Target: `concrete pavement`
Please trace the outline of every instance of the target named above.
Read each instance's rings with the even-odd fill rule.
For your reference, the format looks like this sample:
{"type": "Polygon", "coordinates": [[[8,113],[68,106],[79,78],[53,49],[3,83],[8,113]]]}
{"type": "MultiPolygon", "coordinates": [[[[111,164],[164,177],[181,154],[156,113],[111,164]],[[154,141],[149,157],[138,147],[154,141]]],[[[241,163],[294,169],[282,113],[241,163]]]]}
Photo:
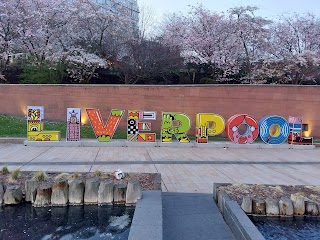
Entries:
{"type": "Polygon", "coordinates": [[[212,193],[213,182],[247,183],[266,184],[290,184],[295,185],[299,184],[320,185],[319,175],[320,169],[320,147],[311,150],[291,149],[275,149],[207,148],[195,148],[137,147],[39,147],[25,146],[18,144],[0,144],[0,165],[7,165],[10,171],[18,168],[22,171],[36,171],[40,170],[47,171],[76,172],[93,172],[98,169],[102,171],[113,171],[120,169],[125,172],[162,173],[162,188],[163,192],[212,193]]]}
{"type": "Polygon", "coordinates": [[[168,193],[162,193],[163,217],[163,239],[168,240],[202,240],[206,239],[223,240],[231,240],[236,239],[228,226],[223,219],[223,218],[212,198],[212,194],[168,193]]]}

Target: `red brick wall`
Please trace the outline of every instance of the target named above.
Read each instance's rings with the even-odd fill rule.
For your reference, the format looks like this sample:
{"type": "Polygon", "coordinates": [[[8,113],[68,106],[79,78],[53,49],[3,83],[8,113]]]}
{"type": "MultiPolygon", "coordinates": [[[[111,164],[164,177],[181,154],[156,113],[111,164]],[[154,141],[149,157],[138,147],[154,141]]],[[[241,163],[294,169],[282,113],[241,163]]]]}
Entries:
{"type": "MultiPolygon", "coordinates": [[[[27,105],[40,105],[45,107],[45,119],[66,121],[66,107],[81,107],[84,114],[86,108],[99,108],[106,122],[111,109],[136,110],[142,110],[157,111],[158,115],[157,120],[153,124],[153,129],[159,133],[162,111],[172,111],[183,112],[189,115],[193,121],[193,125],[189,135],[194,134],[195,113],[217,113],[223,116],[226,120],[233,115],[243,113],[249,114],[258,120],[266,115],[280,115],[287,119],[290,116],[302,116],[305,123],[308,123],[311,136],[320,137],[320,87],[314,86],[279,86],[257,85],[215,85],[193,86],[189,85],[183,86],[163,86],[87,85],[0,85],[0,114],[23,115],[27,105]]],[[[120,128],[126,129],[126,113],[120,124],[120,128]]]]}

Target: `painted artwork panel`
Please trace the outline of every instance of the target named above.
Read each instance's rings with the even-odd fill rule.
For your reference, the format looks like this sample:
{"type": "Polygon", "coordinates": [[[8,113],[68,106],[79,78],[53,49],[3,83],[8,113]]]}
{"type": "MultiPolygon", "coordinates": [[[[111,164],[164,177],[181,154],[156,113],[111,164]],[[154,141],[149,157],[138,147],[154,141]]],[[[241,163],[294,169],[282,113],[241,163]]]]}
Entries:
{"type": "Polygon", "coordinates": [[[240,144],[248,144],[253,143],[256,138],[258,137],[259,131],[259,127],[257,122],[252,116],[245,114],[240,114],[232,116],[227,122],[226,125],[226,134],[229,139],[235,143],[240,144]],[[242,135],[239,131],[239,129],[240,125],[244,125],[246,129],[246,130],[242,135]]]}
{"type": "Polygon", "coordinates": [[[91,125],[93,128],[95,134],[99,142],[110,142],[116,130],[125,111],[116,109],[111,110],[111,111],[110,115],[106,124],[104,124],[101,114],[99,109],[86,109],[87,114],[89,118],[91,125]]]}
{"type": "Polygon", "coordinates": [[[144,121],[145,120],[156,120],[156,112],[152,111],[128,110],[127,129],[127,140],[133,142],[155,142],[156,140],[156,133],[144,133],[146,132],[150,132],[151,130],[151,123],[149,122],[140,122],[140,120],[144,121]]]}
{"type": "Polygon", "coordinates": [[[188,131],[191,127],[191,121],[190,117],[183,113],[177,112],[163,112],[162,114],[161,131],[161,141],[169,143],[172,142],[172,136],[174,135],[180,143],[189,143],[190,141],[186,133],[188,132],[188,131]],[[174,121],[179,124],[175,126],[174,125],[174,121]]]}
{"type": "Polygon", "coordinates": [[[289,133],[289,125],[287,121],[287,120],[282,117],[278,116],[264,116],[259,122],[259,135],[261,140],[267,144],[271,144],[277,145],[281,144],[287,140],[289,133]],[[275,130],[272,134],[271,129],[273,126],[275,130]]]}
{"type": "Polygon", "coordinates": [[[81,122],[81,108],[67,108],[67,125],[66,140],[69,141],[80,141],[81,122]]]}
{"type": "Polygon", "coordinates": [[[44,119],[44,107],[42,106],[27,106],[27,120],[38,120],[40,121],[44,119]]]}
{"type": "Polygon", "coordinates": [[[60,141],[61,139],[61,135],[60,131],[45,131],[44,128],[44,121],[43,123],[44,115],[44,107],[42,106],[27,106],[27,137],[28,141],[60,141]]]}
{"type": "Polygon", "coordinates": [[[303,136],[303,128],[302,130],[303,122],[303,118],[301,117],[290,116],[288,120],[289,124],[289,131],[288,142],[289,144],[302,145],[313,145],[313,137],[307,137],[303,136]]]}
{"type": "Polygon", "coordinates": [[[224,131],[225,127],[225,121],[223,117],[217,114],[211,113],[198,113],[200,114],[196,114],[196,142],[199,143],[208,143],[209,137],[209,136],[213,136],[221,134],[224,131]]]}

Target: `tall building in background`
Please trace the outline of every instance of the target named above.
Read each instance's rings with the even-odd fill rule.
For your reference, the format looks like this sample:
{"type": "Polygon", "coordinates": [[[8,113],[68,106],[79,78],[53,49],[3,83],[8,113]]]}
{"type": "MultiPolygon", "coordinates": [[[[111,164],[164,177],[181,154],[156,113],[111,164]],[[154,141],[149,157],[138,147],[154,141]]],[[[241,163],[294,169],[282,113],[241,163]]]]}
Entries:
{"type": "Polygon", "coordinates": [[[138,29],[139,15],[139,10],[137,0],[94,0],[99,4],[109,4],[110,6],[114,6],[115,10],[117,10],[117,7],[121,8],[125,7],[128,12],[136,28],[138,29]]]}

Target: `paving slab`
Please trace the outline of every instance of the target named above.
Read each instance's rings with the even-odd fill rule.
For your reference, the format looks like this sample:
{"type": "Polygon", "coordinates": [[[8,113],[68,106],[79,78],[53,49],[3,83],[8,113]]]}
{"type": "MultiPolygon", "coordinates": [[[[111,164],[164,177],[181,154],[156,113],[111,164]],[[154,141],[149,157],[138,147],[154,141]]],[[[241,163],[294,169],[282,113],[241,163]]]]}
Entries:
{"type": "Polygon", "coordinates": [[[319,175],[320,169],[320,147],[311,150],[303,149],[273,149],[211,148],[197,148],[179,147],[179,148],[143,146],[137,147],[64,147],[44,147],[24,146],[20,144],[0,144],[0,165],[7,165],[10,171],[19,168],[23,171],[37,171],[41,170],[48,171],[75,172],[114,171],[119,169],[125,172],[162,173],[162,190],[167,192],[212,193],[212,182],[241,183],[312,185],[320,185],[319,175]]]}

